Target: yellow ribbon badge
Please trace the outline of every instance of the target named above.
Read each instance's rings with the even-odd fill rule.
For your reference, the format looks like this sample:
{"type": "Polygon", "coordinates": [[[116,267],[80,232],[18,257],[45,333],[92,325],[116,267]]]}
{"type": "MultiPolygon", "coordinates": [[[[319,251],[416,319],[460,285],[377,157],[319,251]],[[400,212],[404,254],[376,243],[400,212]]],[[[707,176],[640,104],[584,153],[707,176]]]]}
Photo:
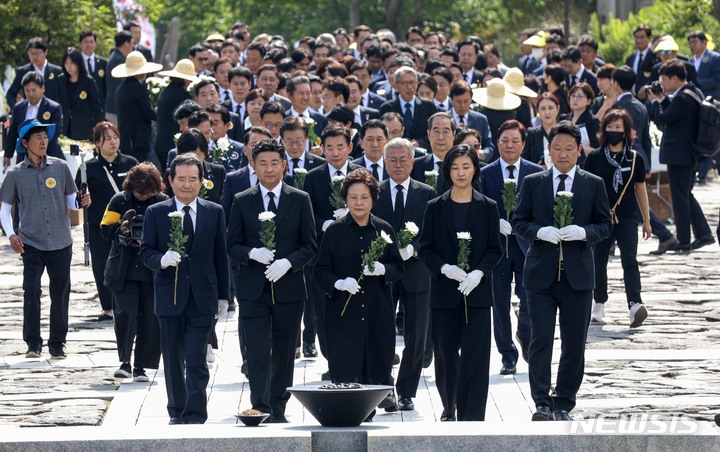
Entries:
{"type": "Polygon", "coordinates": [[[211,190],[214,186],[214,184],[211,180],[207,179],[205,179],[203,183],[205,187],[207,190],[211,190]]]}
{"type": "Polygon", "coordinates": [[[54,178],[50,177],[47,179],[46,179],[45,183],[48,188],[54,188],[56,185],[56,181],[54,178]]]}
{"type": "Polygon", "coordinates": [[[104,77],[105,73],[103,69],[100,69],[98,72],[98,76],[100,77],[104,77]]]}
{"type": "Polygon", "coordinates": [[[50,73],[48,77],[48,79],[52,80],[53,78],[54,80],[55,75],[54,73],[50,73]]]}
{"type": "Polygon", "coordinates": [[[42,116],[44,120],[49,120],[51,116],[50,112],[46,111],[47,112],[44,112],[43,116],[42,116]]]}
{"type": "Polygon", "coordinates": [[[79,95],[79,97],[81,100],[85,100],[87,98],[87,94],[86,91],[81,91],[79,95]]]}

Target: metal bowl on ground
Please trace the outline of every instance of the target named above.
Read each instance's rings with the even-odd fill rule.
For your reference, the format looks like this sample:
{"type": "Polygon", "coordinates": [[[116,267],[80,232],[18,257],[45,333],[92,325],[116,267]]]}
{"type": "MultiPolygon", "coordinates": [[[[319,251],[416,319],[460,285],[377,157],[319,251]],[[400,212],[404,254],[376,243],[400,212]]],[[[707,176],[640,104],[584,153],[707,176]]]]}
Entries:
{"type": "Polygon", "coordinates": [[[358,427],[394,387],[383,385],[347,385],[343,384],[337,385],[315,385],[306,385],[294,386],[287,389],[315,418],[322,426],[331,427],[358,427]]]}
{"type": "Polygon", "coordinates": [[[258,415],[248,415],[238,414],[234,415],[246,426],[251,427],[256,427],[258,426],[269,417],[270,413],[265,413],[258,415]]]}

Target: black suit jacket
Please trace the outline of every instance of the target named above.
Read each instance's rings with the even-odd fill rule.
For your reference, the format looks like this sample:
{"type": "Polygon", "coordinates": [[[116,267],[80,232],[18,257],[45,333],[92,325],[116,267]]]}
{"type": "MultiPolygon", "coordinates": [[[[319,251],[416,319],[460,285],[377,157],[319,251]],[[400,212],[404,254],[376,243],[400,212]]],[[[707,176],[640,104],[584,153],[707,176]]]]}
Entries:
{"type": "Polygon", "coordinates": [[[372,119],[379,119],[380,117],[378,109],[360,106],[361,125],[372,119]]]}
{"type": "Polygon", "coordinates": [[[134,46],[134,50],[136,50],[142,53],[145,58],[148,62],[153,62],[154,60],[152,54],[151,49],[141,44],[138,44],[134,46]]]}
{"type": "MultiPolygon", "coordinates": [[[[416,96],[414,102],[413,124],[410,130],[406,125],[403,137],[411,140],[415,140],[419,143],[421,147],[429,148],[429,142],[427,136],[428,127],[427,126],[427,121],[437,110],[433,102],[421,99],[416,96]]],[[[403,112],[401,107],[401,103],[399,99],[394,99],[384,103],[380,108],[380,116],[386,113],[393,111],[403,116],[403,112]]]]}
{"type": "MultiPolygon", "coordinates": [[[[431,151],[425,156],[420,158],[416,158],[410,175],[412,179],[426,183],[427,183],[425,172],[432,171],[438,171],[436,192],[440,195],[448,191],[452,186],[451,181],[446,181],[443,174],[437,167],[434,160],[434,156],[431,151]]],[[[482,184],[479,178],[473,185],[473,188],[482,194],[482,184]]]]}
{"type": "MultiPolygon", "coordinates": [[[[585,127],[589,139],[590,149],[586,149],[584,153],[587,154],[593,149],[597,149],[601,144],[597,135],[600,127],[600,122],[592,113],[590,109],[588,109],[582,113],[575,124],[578,127],[585,127]]],[[[559,115],[559,120],[567,120],[572,122],[573,114],[572,112],[559,115]]]]}
{"type": "MultiPolygon", "coordinates": [[[[274,296],[277,303],[299,301],[307,299],[307,289],[302,269],[317,255],[316,235],[309,195],[284,183],[281,194],[277,202],[277,215],[274,221],[276,232],[275,260],[287,258],[293,267],[274,285],[274,296]]],[[[252,248],[259,248],[264,246],[260,240],[261,226],[257,216],[265,210],[260,187],[256,185],[235,196],[228,224],[228,255],[240,264],[239,273],[239,285],[243,291],[241,299],[254,300],[259,298],[265,286],[268,282],[264,274],[268,266],[248,258],[252,248]]]]}
{"type": "MultiPolygon", "coordinates": [[[[577,83],[583,82],[589,84],[592,89],[595,96],[599,95],[599,91],[597,83],[597,77],[591,72],[585,69],[577,83]]],[[[566,81],[568,88],[572,87],[571,80],[571,75],[566,76],[566,81]]]]}
{"type": "MultiPolygon", "coordinates": [[[[321,157],[306,151],[304,154],[304,165],[302,168],[306,169],[308,172],[315,168],[320,166],[325,163],[327,163],[325,159],[321,157]]],[[[292,164],[291,158],[288,158],[288,173],[292,175],[291,171],[292,164]]],[[[294,167],[292,169],[294,172],[294,167]]]]}
{"type": "Polygon", "coordinates": [[[102,100],[98,91],[95,80],[90,77],[80,78],[77,83],[75,90],[71,98],[69,90],[69,82],[63,73],[58,77],[59,95],[59,102],[62,107],[63,113],[63,123],[62,134],[74,140],[85,140],[92,141],[92,131],[96,124],[103,120],[104,114],[102,104],[102,100]]]}
{"type": "MultiPolygon", "coordinates": [[[[63,72],[59,66],[47,62],[44,71],[43,76],[45,87],[45,97],[57,102],[59,98],[58,85],[58,78],[63,72]]],[[[21,82],[25,74],[35,70],[31,62],[17,68],[15,74],[13,81],[6,94],[7,103],[10,108],[14,107],[16,103],[16,98],[18,94],[24,97],[24,93],[22,89],[21,82]]]]}
{"type": "Polygon", "coordinates": [[[178,106],[184,101],[192,98],[184,87],[182,81],[171,81],[169,85],[160,93],[157,104],[157,135],[155,145],[155,151],[160,161],[164,166],[169,151],[175,147],[173,136],[180,132],[179,126],[173,118],[173,113],[178,106]]]}
{"type": "MultiPolygon", "coordinates": [[[[521,189],[517,208],[511,222],[514,232],[530,243],[525,262],[523,286],[527,289],[543,290],[551,286],[558,279],[559,246],[536,238],[539,229],[546,226],[554,226],[553,215],[554,199],[553,168],[545,171],[525,177],[521,189]]],[[[562,242],[565,273],[570,284],[576,290],[591,290],[595,288],[593,245],[609,236],[612,229],[609,204],[603,180],[577,167],[572,187],[573,224],[583,227],[586,232],[586,240],[562,242]]]]}
{"type": "Polygon", "coordinates": [[[140,254],[141,261],[154,272],[155,304],[155,314],[159,316],[177,316],[184,312],[191,291],[198,310],[205,315],[216,315],[218,308],[218,299],[229,300],[229,267],[227,257],[225,217],[221,207],[214,203],[201,199],[197,199],[197,212],[194,237],[191,248],[187,251],[188,257],[182,259],[178,267],[177,287],[175,291],[176,267],[162,268],[160,262],[168,247],[171,224],[168,214],[177,211],[174,197],[166,201],[150,206],[145,213],[140,254]]]}
{"type": "MultiPolygon", "coordinates": [[[[220,198],[220,202],[227,217],[229,218],[235,195],[251,188],[250,179],[250,171],[249,166],[244,166],[244,167],[226,174],[222,186],[220,198]]],[[[293,182],[293,178],[288,174],[284,177],[283,182],[292,186],[293,182]]]]}
{"type": "Polygon", "coordinates": [[[106,87],[105,108],[105,112],[113,114],[117,113],[116,106],[116,92],[123,79],[119,78],[113,77],[111,73],[114,68],[125,63],[125,56],[120,51],[116,49],[111,50],[107,67],[105,83],[106,87]]]}
{"type": "MultiPolygon", "coordinates": [[[[304,181],[303,190],[309,194],[312,205],[318,238],[322,236],[322,227],[325,221],[333,218],[334,209],[330,203],[331,189],[331,177],[329,173],[329,163],[325,163],[308,172],[304,181]]],[[[347,169],[348,173],[360,167],[350,162],[347,169]]]]}
{"type": "MultiPolygon", "coordinates": [[[[637,71],[637,75],[636,82],[633,89],[633,93],[637,94],[638,91],[649,82],[651,75],[653,66],[659,62],[660,62],[659,57],[652,52],[652,50],[648,50],[645,57],[637,71]]],[[[631,68],[634,68],[635,61],[639,54],[638,50],[634,50],[625,60],[625,64],[631,68]]]]}
{"type": "MultiPolygon", "coordinates": [[[[89,75],[94,79],[100,95],[102,105],[104,110],[107,89],[106,88],[106,76],[108,76],[107,70],[108,62],[107,60],[96,55],[93,62],[93,71],[89,75]]],[[[86,64],[87,58],[83,53],[83,59],[86,64]]]]}
{"type": "MultiPolygon", "coordinates": [[[[373,214],[384,220],[392,226],[396,234],[405,228],[405,222],[413,222],[418,228],[422,228],[424,215],[428,202],[437,197],[437,193],[431,186],[410,179],[409,188],[405,194],[404,214],[401,223],[397,222],[393,207],[393,194],[390,189],[390,180],[384,180],[381,185],[379,198],[375,203],[372,210],[373,214]]],[[[404,262],[404,268],[401,281],[405,290],[410,293],[428,292],[430,284],[430,276],[427,269],[418,257],[417,252],[420,247],[420,232],[411,243],[417,254],[404,262]]]]}
{"type": "MultiPolygon", "coordinates": [[[[366,161],[365,163],[364,152],[363,155],[352,161],[352,163],[361,167],[368,169],[368,171],[372,172],[372,168],[365,165],[366,161]]],[[[388,180],[389,176],[386,168],[383,166],[382,174],[381,179],[382,177],[381,183],[388,180]]]]}
{"type": "MultiPolygon", "coordinates": [[[[217,204],[221,204],[221,195],[223,191],[224,182],[226,178],[226,171],[224,166],[206,161],[203,161],[203,169],[204,189],[201,189],[201,192],[205,192],[203,198],[204,199],[217,204]]],[[[166,188],[166,193],[169,197],[173,197],[174,193],[169,181],[169,167],[164,174],[164,181],[166,188]]]]}
{"type": "Polygon", "coordinates": [[[492,270],[502,255],[499,236],[499,216],[495,202],[474,190],[466,227],[461,229],[456,226],[450,191],[429,202],[425,214],[420,239],[420,255],[432,277],[430,308],[451,309],[463,302],[463,296],[458,290],[458,282],[450,279],[441,273],[441,267],[446,264],[457,265],[459,243],[456,232],[465,231],[471,234],[468,273],[479,269],[484,275],[479,285],[466,297],[468,306],[481,307],[491,307],[493,303],[492,282],[492,270]]]}
{"type": "MultiPolygon", "coordinates": [[[[58,103],[47,98],[43,97],[39,105],[37,119],[44,124],[56,124],[55,132],[48,145],[47,154],[54,157],[65,159],[59,143],[58,138],[62,131],[63,123],[63,119],[62,108],[58,103]]],[[[14,105],[12,113],[12,120],[4,141],[4,157],[12,158],[15,152],[16,145],[19,135],[19,127],[25,119],[28,105],[28,101],[24,100],[14,105]]]]}
{"type": "Polygon", "coordinates": [[[644,104],[631,95],[625,95],[614,104],[611,108],[620,108],[625,110],[631,115],[633,123],[633,128],[637,135],[632,147],[643,157],[647,168],[651,168],[652,143],[649,132],[649,114],[644,104]]]}
{"type": "Polygon", "coordinates": [[[522,158],[536,164],[544,165],[544,153],[547,148],[545,141],[547,137],[544,129],[541,124],[540,126],[534,127],[527,129],[525,144],[522,154],[522,158]]]}
{"type": "Polygon", "coordinates": [[[694,150],[694,142],[697,134],[699,111],[699,104],[684,91],[688,89],[696,90],[693,84],[687,84],[673,97],[672,101],[666,96],[662,102],[655,101],[650,104],[650,116],[664,133],[660,146],[659,162],[664,164],[682,166],[694,166],[696,162],[696,156],[694,150]]]}
{"type": "Polygon", "coordinates": [[[157,119],[156,113],[151,105],[148,91],[145,85],[133,77],[127,77],[119,86],[116,93],[116,112],[118,116],[118,127],[121,137],[120,149],[125,154],[135,156],[140,162],[144,161],[151,150],[152,121],[157,119]]]}
{"type": "Polygon", "coordinates": [[[366,108],[374,109],[379,111],[382,104],[387,101],[387,99],[369,90],[368,91],[368,100],[367,105],[362,105],[366,108]]]}

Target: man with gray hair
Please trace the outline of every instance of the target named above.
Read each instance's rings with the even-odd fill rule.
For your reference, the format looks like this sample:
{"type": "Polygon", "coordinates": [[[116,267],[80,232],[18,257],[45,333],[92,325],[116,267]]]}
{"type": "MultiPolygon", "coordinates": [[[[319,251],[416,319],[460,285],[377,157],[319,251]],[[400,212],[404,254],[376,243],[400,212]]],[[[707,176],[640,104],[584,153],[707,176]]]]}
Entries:
{"type": "Polygon", "coordinates": [[[401,302],[404,310],[404,325],[403,334],[405,345],[396,382],[398,398],[398,409],[403,410],[414,410],[414,405],[411,399],[415,396],[421,373],[429,320],[429,303],[430,275],[417,256],[418,241],[420,236],[419,229],[422,225],[426,204],[438,195],[434,188],[409,178],[414,162],[414,146],[409,140],[402,138],[393,138],[384,147],[384,165],[389,177],[381,183],[380,195],[373,208],[373,213],[389,223],[398,234],[402,229],[415,230],[416,234],[410,244],[400,249],[400,254],[405,262],[403,275],[393,288],[395,303],[401,302]]]}
{"type": "Polygon", "coordinates": [[[404,66],[397,69],[393,75],[394,82],[399,93],[398,98],[385,102],[380,108],[380,115],[393,111],[402,115],[405,127],[405,131],[403,137],[411,140],[416,147],[429,148],[429,143],[427,137],[427,121],[437,110],[433,102],[429,100],[421,99],[415,95],[418,85],[418,76],[416,71],[411,67],[404,66]]]}

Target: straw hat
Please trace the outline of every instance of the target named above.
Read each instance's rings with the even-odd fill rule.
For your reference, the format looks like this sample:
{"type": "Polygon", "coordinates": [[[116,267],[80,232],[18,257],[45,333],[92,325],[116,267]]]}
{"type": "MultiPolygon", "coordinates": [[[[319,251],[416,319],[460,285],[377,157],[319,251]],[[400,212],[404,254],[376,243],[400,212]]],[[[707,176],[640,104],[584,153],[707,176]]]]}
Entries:
{"type": "Polygon", "coordinates": [[[536,98],[538,94],[524,85],[524,75],[519,68],[511,68],[507,70],[503,79],[510,88],[510,92],[517,95],[530,98],[536,98]]]}
{"type": "Polygon", "coordinates": [[[546,45],[545,40],[545,33],[541,31],[525,40],[522,44],[534,47],[543,47],[546,45]]]}
{"type": "Polygon", "coordinates": [[[673,37],[669,36],[664,36],[660,41],[655,48],[655,52],[664,51],[675,51],[675,52],[679,51],[679,47],[673,37]]]}
{"type": "Polygon", "coordinates": [[[520,98],[511,92],[510,86],[502,79],[495,78],[488,81],[487,88],[480,88],[473,91],[473,101],[484,107],[494,110],[512,110],[520,106],[521,102],[520,98]]]}
{"type": "Polygon", "coordinates": [[[113,69],[111,73],[114,78],[122,78],[131,77],[137,75],[146,74],[156,72],[162,69],[162,65],[152,62],[148,62],[141,52],[137,51],[133,51],[127,55],[127,56],[124,64],[119,65],[113,69]]]}
{"type": "Polygon", "coordinates": [[[224,36],[217,32],[214,32],[207,37],[205,41],[208,42],[219,41],[223,41],[225,40],[224,36]]]}
{"type": "Polygon", "coordinates": [[[193,62],[188,59],[181,59],[176,63],[175,67],[171,70],[159,72],[158,75],[165,76],[173,77],[194,82],[198,81],[199,79],[195,74],[195,68],[193,62]]]}

